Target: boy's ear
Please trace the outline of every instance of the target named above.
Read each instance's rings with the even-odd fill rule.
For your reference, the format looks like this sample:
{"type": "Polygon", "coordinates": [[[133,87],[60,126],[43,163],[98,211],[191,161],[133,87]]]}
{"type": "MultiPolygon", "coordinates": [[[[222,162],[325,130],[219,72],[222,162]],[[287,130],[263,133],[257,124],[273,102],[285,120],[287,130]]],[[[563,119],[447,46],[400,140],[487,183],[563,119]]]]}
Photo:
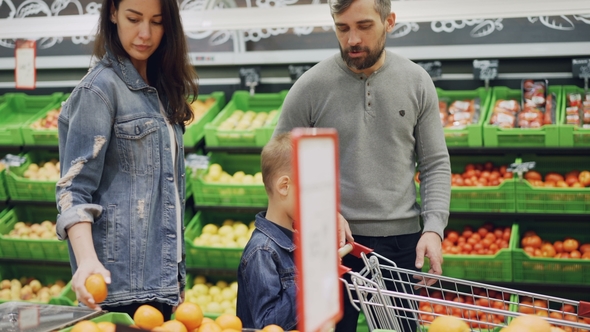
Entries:
{"type": "Polygon", "coordinates": [[[276,193],[277,191],[280,195],[285,196],[288,194],[290,182],[291,182],[289,176],[284,175],[280,177],[276,181],[275,185],[276,193]]]}

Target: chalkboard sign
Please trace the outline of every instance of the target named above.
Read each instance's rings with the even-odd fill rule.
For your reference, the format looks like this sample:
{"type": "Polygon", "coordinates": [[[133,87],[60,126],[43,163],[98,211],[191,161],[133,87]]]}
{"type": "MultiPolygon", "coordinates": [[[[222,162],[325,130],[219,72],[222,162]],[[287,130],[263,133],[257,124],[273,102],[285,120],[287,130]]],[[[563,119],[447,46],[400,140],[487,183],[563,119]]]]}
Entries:
{"type": "Polygon", "coordinates": [[[433,80],[440,78],[442,74],[442,65],[440,61],[433,61],[429,62],[418,62],[417,64],[419,65],[426,70],[433,80]]]}
{"type": "Polygon", "coordinates": [[[260,73],[261,69],[258,65],[254,67],[243,67],[239,69],[239,74],[242,88],[246,88],[250,90],[250,94],[253,95],[255,87],[260,83],[260,77],[261,77],[260,73]]]}
{"type": "Polygon", "coordinates": [[[305,72],[311,68],[311,66],[309,65],[289,65],[288,68],[290,77],[292,81],[296,81],[305,72]]]}
{"type": "Polygon", "coordinates": [[[474,77],[481,80],[485,80],[485,81],[494,79],[498,76],[498,72],[499,60],[473,60],[473,69],[474,77]]]}
{"type": "Polygon", "coordinates": [[[572,59],[572,72],[574,77],[578,77],[584,79],[590,79],[590,58],[585,58],[587,59],[572,59]]]}

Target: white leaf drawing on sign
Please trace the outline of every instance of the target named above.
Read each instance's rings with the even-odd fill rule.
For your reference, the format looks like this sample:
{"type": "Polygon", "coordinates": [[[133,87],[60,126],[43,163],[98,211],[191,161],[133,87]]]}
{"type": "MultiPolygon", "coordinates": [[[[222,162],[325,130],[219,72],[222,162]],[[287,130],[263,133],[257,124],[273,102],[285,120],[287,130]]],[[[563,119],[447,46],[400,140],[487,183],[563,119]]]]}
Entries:
{"type": "Polygon", "coordinates": [[[91,2],[87,4],[86,9],[86,13],[90,15],[99,15],[102,7],[102,4],[99,4],[95,2],[91,2]]]}
{"type": "Polygon", "coordinates": [[[419,30],[419,26],[418,23],[412,22],[406,22],[402,23],[399,23],[395,25],[393,30],[389,33],[388,37],[391,38],[400,38],[405,36],[411,33],[411,32],[415,32],[419,30]]]}
{"type": "Polygon", "coordinates": [[[9,8],[9,12],[7,17],[3,17],[6,19],[13,19],[16,13],[16,8],[12,2],[11,0],[0,0],[0,9],[5,3],[9,8]]]}
{"type": "MultiPolygon", "coordinates": [[[[183,0],[180,5],[180,10],[194,11],[213,10],[228,8],[233,8],[237,7],[235,1],[231,0],[183,0]]],[[[204,31],[186,31],[187,38],[199,40],[209,38],[209,45],[220,45],[232,38],[232,33],[226,30],[213,32],[215,31],[206,30],[204,31]]]]}
{"type": "Polygon", "coordinates": [[[453,31],[465,28],[467,26],[476,26],[471,30],[470,35],[471,37],[476,38],[484,37],[489,35],[495,31],[499,31],[503,29],[502,19],[474,19],[470,20],[448,21],[435,21],[431,22],[431,28],[434,32],[439,33],[444,32],[448,33],[452,33],[453,31]]]}
{"type": "Polygon", "coordinates": [[[577,20],[587,24],[590,24],[590,14],[585,14],[583,15],[573,15],[573,17],[577,20]]]}
{"type": "Polygon", "coordinates": [[[560,16],[546,16],[532,17],[528,17],[529,22],[534,23],[540,21],[544,25],[549,28],[562,31],[570,31],[575,29],[575,26],[572,20],[570,20],[565,14],[560,16]]]}

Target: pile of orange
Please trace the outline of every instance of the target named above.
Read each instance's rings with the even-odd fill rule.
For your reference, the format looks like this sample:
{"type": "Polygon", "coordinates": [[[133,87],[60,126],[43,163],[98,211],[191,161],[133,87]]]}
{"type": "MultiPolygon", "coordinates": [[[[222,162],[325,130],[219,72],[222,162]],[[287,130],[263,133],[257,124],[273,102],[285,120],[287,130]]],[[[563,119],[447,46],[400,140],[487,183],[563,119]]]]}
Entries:
{"type": "MultiPolygon", "coordinates": [[[[222,314],[214,320],[204,316],[202,311],[199,305],[189,302],[185,302],[178,306],[175,312],[173,320],[165,321],[161,312],[155,308],[149,305],[143,305],[138,308],[133,316],[134,324],[132,327],[140,328],[144,330],[168,332],[241,332],[243,327],[240,318],[232,314],[222,314]]],[[[72,332],[114,332],[115,325],[112,323],[95,323],[91,321],[82,321],[73,326],[72,332]]],[[[263,328],[261,332],[285,332],[280,326],[272,324],[263,328]]],[[[298,332],[294,330],[289,332],[298,332]]]]}

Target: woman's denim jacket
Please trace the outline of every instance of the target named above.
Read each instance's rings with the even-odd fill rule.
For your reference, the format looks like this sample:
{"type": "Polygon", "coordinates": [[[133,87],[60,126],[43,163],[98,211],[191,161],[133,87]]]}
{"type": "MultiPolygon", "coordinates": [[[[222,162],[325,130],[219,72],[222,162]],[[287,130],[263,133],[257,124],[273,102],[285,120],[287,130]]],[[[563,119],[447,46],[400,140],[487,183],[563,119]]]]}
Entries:
{"type": "Polygon", "coordinates": [[[273,223],[265,218],[266,212],[261,212],[256,215],[255,224],[256,228],[244,250],[238,271],[237,315],[242,321],[245,328],[252,328],[261,329],[270,324],[280,325],[285,331],[295,329],[297,324],[296,285],[296,269],[293,258],[295,247],[292,240],[273,223]]]}
{"type": "MultiPolygon", "coordinates": [[[[56,186],[56,198],[59,213],[56,232],[60,240],[67,239],[67,229],[79,222],[92,222],[92,236],[98,259],[111,273],[112,281],[108,288],[109,294],[103,305],[122,305],[136,302],[157,301],[173,305],[179,302],[179,291],[185,288],[184,244],[182,251],[182,263],[177,263],[177,212],[184,218],[184,208],[176,212],[173,162],[171,156],[171,141],[165,120],[160,111],[158,91],[146,84],[128,58],[115,57],[108,52],[103,59],[94,66],[73,91],[62,107],[59,119],[59,152],[61,177],[56,186]]],[[[178,192],[181,202],[181,207],[185,207],[185,173],[182,129],[180,125],[173,125],[177,144],[176,165],[178,192]]],[[[74,272],[78,268],[70,245],[70,261],[74,272]]],[[[169,105],[163,97],[161,105],[169,105]]]]}

